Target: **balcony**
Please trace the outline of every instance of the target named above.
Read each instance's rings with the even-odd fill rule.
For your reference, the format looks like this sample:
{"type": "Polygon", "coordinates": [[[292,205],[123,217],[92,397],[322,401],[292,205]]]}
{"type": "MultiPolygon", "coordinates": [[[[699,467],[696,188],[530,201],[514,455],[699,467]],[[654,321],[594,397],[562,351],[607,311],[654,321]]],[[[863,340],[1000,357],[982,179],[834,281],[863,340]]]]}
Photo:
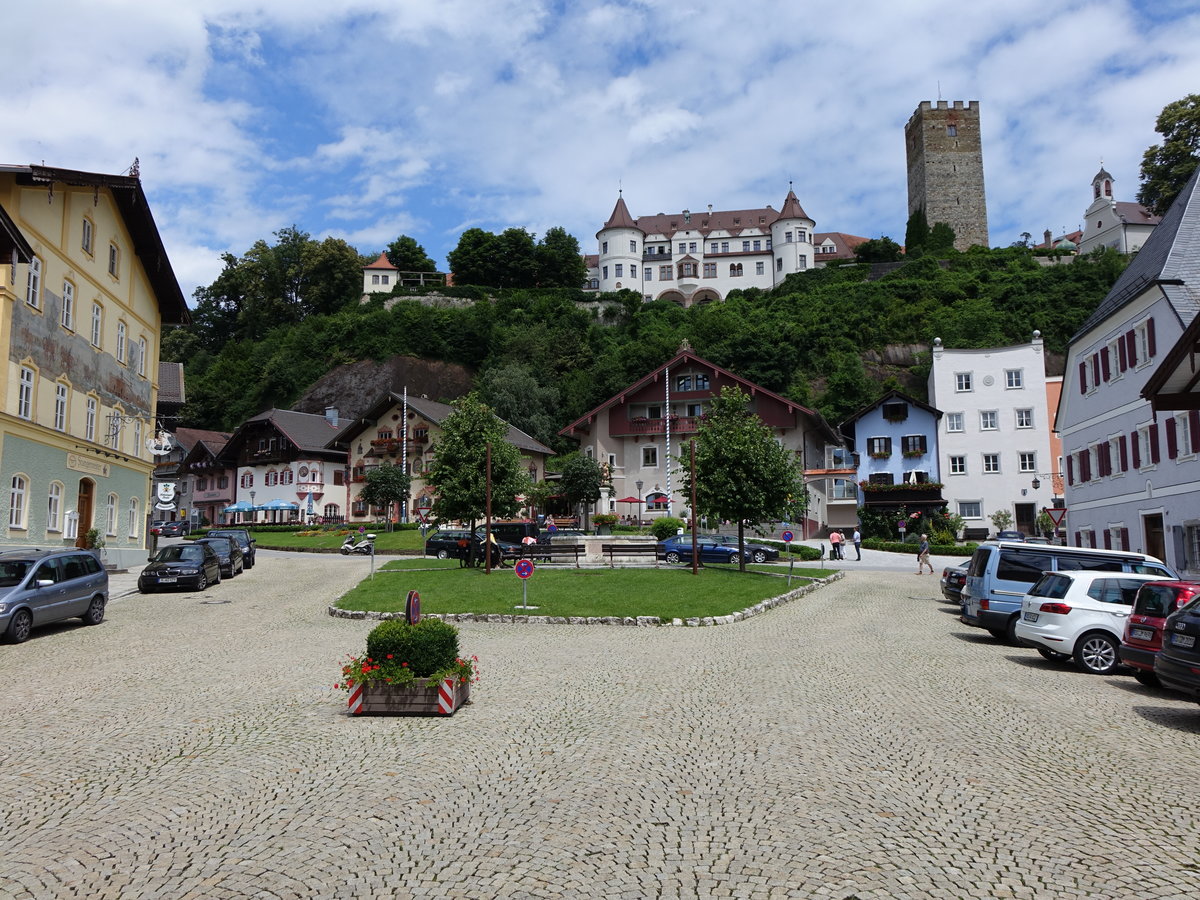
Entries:
{"type": "Polygon", "coordinates": [[[876,484],[862,484],[865,506],[897,506],[902,504],[909,505],[940,505],[944,503],[941,493],[943,485],[939,483],[930,482],[926,483],[882,485],[876,484]]]}
{"type": "Polygon", "coordinates": [[[668,251],[662,253],[647,251],[643,251],[643,256],[642,258],[644,262],[653,262],[655,261],[670,262],[672,258],[672,252],[668,251]]]}
{"type": "MultiPolygon", "coordinates": [[[[611,431],[612,435],[661,435],[666,433],[667,419],[657,419],[631,420],[624,422],[617,422],[612,425],[611,431]]],[[[698,429],[699,417],[672,417],[671,422],[671,433],[695,433],[698,429]]]]}

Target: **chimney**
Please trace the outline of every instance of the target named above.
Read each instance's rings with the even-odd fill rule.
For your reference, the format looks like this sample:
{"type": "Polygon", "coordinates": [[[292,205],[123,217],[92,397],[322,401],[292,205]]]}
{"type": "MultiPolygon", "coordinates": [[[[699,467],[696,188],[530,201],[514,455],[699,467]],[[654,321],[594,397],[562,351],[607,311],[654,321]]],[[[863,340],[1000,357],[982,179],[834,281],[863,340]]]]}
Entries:
{"type": "Polygon", "coordinates": [[[337,427],[338,421],[338,409],[335,407],[326,407],[325,412],[325,417],[329,424],[334,427],[337,427]]]}

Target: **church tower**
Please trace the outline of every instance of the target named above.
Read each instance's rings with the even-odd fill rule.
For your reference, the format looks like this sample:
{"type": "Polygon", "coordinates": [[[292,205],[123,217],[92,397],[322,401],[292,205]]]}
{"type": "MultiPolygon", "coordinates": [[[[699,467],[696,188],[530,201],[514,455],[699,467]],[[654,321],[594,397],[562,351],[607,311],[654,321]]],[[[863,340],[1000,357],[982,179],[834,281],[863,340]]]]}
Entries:
{"type": "Polygon", "coordinates": [[[922,101],[905,127],[908,180],[908,215],[923,207],[928,225],[945,222],[955,230],[955,249],[965,250],[974,245],[989,246],[978,101],[938,101],[922,101]]]}

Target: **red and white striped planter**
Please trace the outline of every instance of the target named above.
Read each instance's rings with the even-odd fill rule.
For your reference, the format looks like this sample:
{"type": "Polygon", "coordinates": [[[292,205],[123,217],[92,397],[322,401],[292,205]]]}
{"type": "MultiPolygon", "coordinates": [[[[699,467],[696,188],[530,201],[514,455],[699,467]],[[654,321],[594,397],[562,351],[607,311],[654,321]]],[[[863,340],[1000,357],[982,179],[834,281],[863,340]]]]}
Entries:
{"type": "Polygon", "coordinates": [[[350,715],[451,715],[470,698],[470,683],[462,683],[452,678],[448,678],[427,688],[423,682],[409,685],[394,685],[381,682],[369,682],[354,685],[350,691],[348,703],[350,715]]]}

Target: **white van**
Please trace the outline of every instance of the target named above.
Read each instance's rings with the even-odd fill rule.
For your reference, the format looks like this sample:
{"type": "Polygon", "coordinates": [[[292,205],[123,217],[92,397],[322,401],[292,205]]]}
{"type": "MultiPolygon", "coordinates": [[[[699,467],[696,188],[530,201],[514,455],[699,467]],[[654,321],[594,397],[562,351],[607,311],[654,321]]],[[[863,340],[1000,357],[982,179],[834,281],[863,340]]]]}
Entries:
{"type": "Polygon", "coordinates": [[[1046,571],[1094,571],[1123,572],[1154,575],[1177,579],[1178,575],[1162,561],[1145,553],[1000,541],[990,541],[979,545],[971,559],[961,596],[962,604],[961,621],[970,626],[986,629],[998,639],[1016,642],[1015,630],[1023,598],[1046,571]]]}

